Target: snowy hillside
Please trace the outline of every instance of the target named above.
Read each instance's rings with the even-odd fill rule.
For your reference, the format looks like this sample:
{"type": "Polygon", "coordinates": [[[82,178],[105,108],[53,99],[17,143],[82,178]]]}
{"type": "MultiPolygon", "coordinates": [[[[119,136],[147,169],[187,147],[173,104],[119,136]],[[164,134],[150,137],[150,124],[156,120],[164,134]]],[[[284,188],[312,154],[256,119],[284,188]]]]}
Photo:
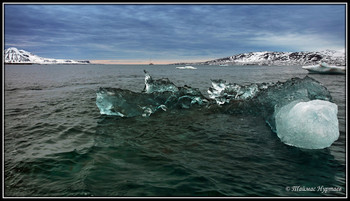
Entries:
{"type": "Polygon", "coordinates": [[[239,54],[228,57],[198,63],[198,64],[217,65],[227,64],[232,65],[310,65],[317,64],[323,62],[334,65],[345,65],[345,53],[340,51],[330,50],[324,50],[326,51],[314,52],[267,52],[269,51],[261,52],[254,52],[239,54]]]}
{"type": "Polygon", "coordinates": [[[60,59],[56,59],[46,58],[40,57],[24,50],[19,50],[16,48],[12,47],[7,49],[6,49],[4,53],[4,59],[5,63],[21,63],[26,64],[24,63],[33,64],[88,64],[91,62],[87,61],[80,61],[72,60],[60,59]]]}

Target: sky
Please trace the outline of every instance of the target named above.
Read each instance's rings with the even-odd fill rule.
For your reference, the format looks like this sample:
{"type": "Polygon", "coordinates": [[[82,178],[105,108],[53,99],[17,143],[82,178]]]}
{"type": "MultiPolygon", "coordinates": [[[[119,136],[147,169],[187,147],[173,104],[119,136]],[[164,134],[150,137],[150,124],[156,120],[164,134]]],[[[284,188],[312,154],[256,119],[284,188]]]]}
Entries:
{"type": "Polygon", "coordinates": [[[346,4],[340,4],[178,4],[4,4],[4,48],[14,47],[25,50],[42,57],[61,59],[91,60],[103,63],[147,63],[152,62],[156,64],[167,63],[197,61],[205,61],[230,56],[241,53],[260,51],[320,51],[328,49],[339,50],[345,50],[346,26],[346,4]]]}

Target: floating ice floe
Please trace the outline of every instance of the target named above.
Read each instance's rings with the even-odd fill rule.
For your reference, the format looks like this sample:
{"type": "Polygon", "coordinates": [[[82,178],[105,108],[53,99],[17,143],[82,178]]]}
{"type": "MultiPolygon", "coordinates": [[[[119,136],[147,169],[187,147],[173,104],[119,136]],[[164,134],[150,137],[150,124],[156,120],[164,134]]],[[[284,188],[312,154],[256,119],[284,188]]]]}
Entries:
{"type": "Polygon", "coordinates": [[[176,69],[189,69],[194,70],[198,68],[191,66],[185,66],[183,67],[176,67],[176,69]]]}
{"type": "Polygon", "coordinates": [[[346,69],[345,66],[331,66],[325,63],[322,63],[318,65],[304,66],[302,68],[309,71],[309,73],[327,74],[344,74],[346,73],[346,69]]]}
{"type": "Polygon", "coordinates": [[[339,132],[337,114],[337,105],[332,102],[332,98],[328,90],[319,82],[307,76],[303,79],[299,78],[293,78],[285,82],[252,84],[246,86],[228,83],[222,80],[212,80],[212,87],[208,89],[209,99],[202,95],[199,89],[188,87],[190,86],[178,87],[168,79],[164,78],[155,80],[145,70],[145,86],[143,92],[134,92],[127,90],[115,88],[100,88],[97,92],[96,104],[102,115],[113,115],[123,117],[132,117],[139,116],[148,117],[158,112],[167,112],[171,110],[189,109],[194,107],[203,108],[212,112],[220,112],[234,115],[237,114],[252,114],[262,116],[270,127],[285,144],[301,148],[310,149],[321,149],[330,146],[339,136],[339,132]]]}

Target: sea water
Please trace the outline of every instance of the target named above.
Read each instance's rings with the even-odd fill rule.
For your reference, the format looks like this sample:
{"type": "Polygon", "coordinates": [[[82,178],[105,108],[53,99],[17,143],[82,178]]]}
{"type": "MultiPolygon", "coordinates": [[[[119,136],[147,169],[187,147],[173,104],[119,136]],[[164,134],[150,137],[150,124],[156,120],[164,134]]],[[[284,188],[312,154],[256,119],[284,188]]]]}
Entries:
{"type": "Polygon", "coordinates": [[[144,70],[148,71],[154,79],[167,78],[177,86],[187,85],[200,90],[203,95],[209,97],[208,90],[214,78],[242,85],[283,81],[296,77],[302,78],[309,74],[299,66],[196,66],[197,70],[177,69],[174,65],[4,65],[4,128],[3,135],[4,145],[4,194],[9,197],[83,197],[87,196],[102,197],[147,197],[172,196],[199,197],[203,196],[262,197],[288,196],[292,197],[307,196],[335,196],[342,197],[346,195],[346,75],[326,75],[310,74],[309,76],[323,84],[330,92],[334,102],[338,107],[338,114],[340,137],[328,148],[317,150],[305,150],[284,144],[270,128],[261,117],[248,114],[231,115],[199,109],[179,110],[154,114],[148,117],[137,117],[125,118],[102,115],[96,105],[96,92],[101,87],[121,88],[140,93],[144,87],[144,70]]]}

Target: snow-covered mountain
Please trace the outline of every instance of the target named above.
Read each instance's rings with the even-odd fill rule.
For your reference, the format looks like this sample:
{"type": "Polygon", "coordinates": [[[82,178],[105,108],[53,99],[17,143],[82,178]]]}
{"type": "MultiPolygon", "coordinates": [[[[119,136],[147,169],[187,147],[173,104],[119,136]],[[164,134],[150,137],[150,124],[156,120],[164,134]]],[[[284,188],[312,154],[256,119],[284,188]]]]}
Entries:
{"type": "Polygon", "coordinates": [[[88,64],[91,62],[87,61],[68,60],[64,59],[56,59],[46,58],[40,57],[29,52],[24,50],[19,50],[15,47],[11,47],[11,48],[6,49],[4,53],[4,60],[6,64],[15,64],[19,63],[20,64],[27,64],[25,63],[32,64],[88,64]]]}
{"type": "Polygon", "coordinates": [[[326,51],[314,52],[271,52],[267,51],[263,52],[254,52],[239,54],[228,57],[202,62],[197,63],[195,64],[218,65],[228,64],[231,65],[308,65],[319,64],[320,62],[324,62],[333,65],[345,65],[345,52],[332,50],[324,50],[326,51]]]}

